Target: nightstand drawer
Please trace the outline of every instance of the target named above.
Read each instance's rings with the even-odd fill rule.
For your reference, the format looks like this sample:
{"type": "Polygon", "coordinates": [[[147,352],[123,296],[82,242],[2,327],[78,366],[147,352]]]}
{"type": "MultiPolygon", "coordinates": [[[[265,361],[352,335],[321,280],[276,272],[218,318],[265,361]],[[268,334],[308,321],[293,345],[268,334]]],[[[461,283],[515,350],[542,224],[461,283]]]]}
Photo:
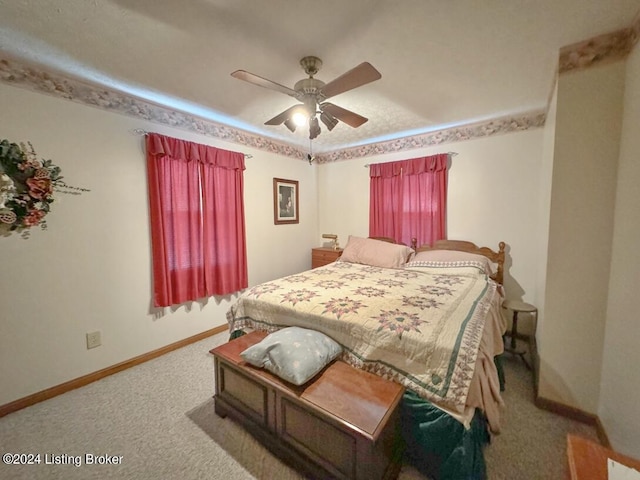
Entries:
{"type": "Polygon", "coordinates": [[[316,268],[321,266],[326,265],[335,261],[339,258],[342,252],[342,249],[333,250],[332,248],[320,247],[312,249],[312,268],[316,268]]]}

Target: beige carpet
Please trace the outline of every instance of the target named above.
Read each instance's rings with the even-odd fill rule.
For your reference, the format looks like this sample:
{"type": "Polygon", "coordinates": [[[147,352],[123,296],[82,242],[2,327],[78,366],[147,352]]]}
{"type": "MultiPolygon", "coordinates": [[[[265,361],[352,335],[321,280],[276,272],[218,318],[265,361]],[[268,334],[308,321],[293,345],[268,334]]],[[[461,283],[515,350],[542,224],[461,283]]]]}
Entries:
{"type": "MultiPolygon", "coordinates": [[[[0,453],[40,454],[40,465],[7,465],[0,462],[0,479],[185,479],[263,479],[286,480],[301,478],[297,473],[274,457],[233,421],[217,417],[213,411],[213,360],[208,351],[227,340],[224,332],[128,370],[0,419],[0,453]],[[96,456],[122,456],[120,465],[85,464],[87,454],[96,456]],[[64,464],[44,464],[55,459],[64,464]],[[82,466],[74,466],[77,459],[82,466]]],[[[507,389],[504,393],[506,407],[503,413],[503,431],[485,451],[490,479],[561,479],[565,470],[565,438],[567,432],[576,432],[596,439],[592,428],[537,409],[533,406],[531,377],[518,358],[506,358],[507,389]]],[[[400,473],[400,480],[425,480],[423,476],[406,464],[400,473]]]]}

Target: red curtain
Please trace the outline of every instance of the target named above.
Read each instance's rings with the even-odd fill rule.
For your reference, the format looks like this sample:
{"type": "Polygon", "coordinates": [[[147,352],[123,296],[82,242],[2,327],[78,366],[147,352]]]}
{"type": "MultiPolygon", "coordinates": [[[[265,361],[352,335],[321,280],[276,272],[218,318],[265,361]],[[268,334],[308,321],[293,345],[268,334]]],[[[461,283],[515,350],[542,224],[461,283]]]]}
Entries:
{"type": "Polygon", "coordinates": [[[224,295],[246,288],[248,284],[243,198],[244,155],[204,145],[155,134],[148,134],[146,139],[153,263],[154,305],[160,307],[178,304],[213,295],[224,295]]]}
{"type": "Polygon", "coordinates": [[[446,219],[448,154],[440,154],[431,156],[402,161],[374,164],[370,166],[370,211],[369,236],[378,236],[389,237],[410,246],[412,238],[417,238],[418,244],[433,244],[435,241],[446,237],[446,219]]]}

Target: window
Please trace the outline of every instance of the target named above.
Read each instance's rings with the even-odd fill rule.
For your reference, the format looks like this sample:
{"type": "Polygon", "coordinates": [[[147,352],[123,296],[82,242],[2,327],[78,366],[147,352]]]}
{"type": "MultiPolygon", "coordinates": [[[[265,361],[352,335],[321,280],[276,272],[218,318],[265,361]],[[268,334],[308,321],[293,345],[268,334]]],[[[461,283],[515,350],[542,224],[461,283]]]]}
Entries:
{"type": "Polygon", "coordinates": [[[146,139],[153,263],[154,305],[158,307],[178,304],[214,295],[225,295],[247,287],[246,240],[244,220],[243,187],[244,154],[238,153],[155,134],[148,134],[146,139]]]}
{"type": "Polygon", "coordinates": [[[370,212],[369,235],[379,237],[390,237],[409,246],[413,238],[417,239],[418,245],[431,244],[446,237],[446,206],[448,153],[402,161],[375,164],[370,166],[370,212]]]}

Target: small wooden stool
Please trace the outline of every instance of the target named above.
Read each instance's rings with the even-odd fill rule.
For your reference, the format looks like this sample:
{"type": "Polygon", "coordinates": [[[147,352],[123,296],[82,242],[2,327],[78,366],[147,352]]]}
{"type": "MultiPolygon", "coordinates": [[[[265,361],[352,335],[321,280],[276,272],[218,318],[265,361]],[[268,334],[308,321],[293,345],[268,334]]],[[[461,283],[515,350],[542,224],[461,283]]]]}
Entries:
{"type": "Polygon", "coordinates": [[[517,330],[518,314],[522,312],[527,313],[535,314],[537,319],[537,308],[534,306],[528,303],[516,300],[505,300],[503,303],[503,308],[510,309],[513,313],[511,333],[507,333],[510,337],[510,343],[505,345],[505,351],[512,354],[520,356],[529,370],[533,369],[532,368],[525,358],[526,350],[517,350],[517,330]]]}

